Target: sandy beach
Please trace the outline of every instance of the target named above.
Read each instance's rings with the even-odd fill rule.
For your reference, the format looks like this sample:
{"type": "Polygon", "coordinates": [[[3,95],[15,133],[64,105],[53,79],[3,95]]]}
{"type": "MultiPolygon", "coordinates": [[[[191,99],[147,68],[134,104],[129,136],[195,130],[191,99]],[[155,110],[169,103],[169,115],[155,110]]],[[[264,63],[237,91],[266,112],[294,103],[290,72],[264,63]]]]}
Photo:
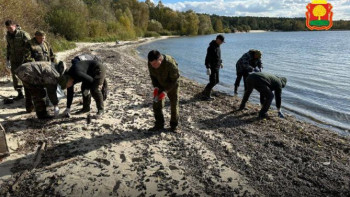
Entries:
{"type": "MultiPolygon", "coordinates": [[[[78,115],[73,114],[81,108],[81,93],[75,95],[70,119],[61,117],[48,121],[37,120],[34,113],[26,114],[23,101],[4,106],[2,98],[16,94],[10,81],[2,80],[0,88],[0,120],[6,131],[11,155],[0,161],[0,196],[197,196],[350,196],[350,138],[339,135],[331,131],[300,121],[287,114],[285,119],[278,118],[274,110],[270,111],[268,120],[257,120],[259,105],[248,103],[247,110],[237,112],[242,95],[232,96],[218,92],[214,92],[216,99],[209,102],[199,100],[199,94],[205,86],[181,77],[180,84],[180,134],[171,133],[167,130],[151,133],[146,131],[153,126],[152,96],[153,90],[147,67],[146,59],[140,58],[136,50],[138,45],[155,40],[153,38],[117,43],[78,43],[76,49],[59,53],[59,59],[69,62],[76,55],[87,52],[100,56],[107,67],[107,79],[109,83],[109,94],[105,104],[106,113],[102,119],[88,121],[88,114],[78,115]]],[[[169,128],[170,108],[168,98],[165,109],[166,127],[169,128]]],[[[59,105],[62,113],[65,109],[66,99],[62,99],[59,105]]],[[[97,110],[93,100],[91,115],[95,114],[97,110]]]]}

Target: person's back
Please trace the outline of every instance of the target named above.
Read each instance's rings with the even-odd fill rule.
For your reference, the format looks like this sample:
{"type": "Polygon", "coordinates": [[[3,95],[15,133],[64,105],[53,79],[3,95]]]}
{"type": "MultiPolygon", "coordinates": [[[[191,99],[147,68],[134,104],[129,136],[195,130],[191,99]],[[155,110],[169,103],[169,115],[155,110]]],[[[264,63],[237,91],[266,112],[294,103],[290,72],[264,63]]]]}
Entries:
{"type": "Polygon", "coordinates": [[[283,88],[285,84],[284,85],[280,78],[275,75],[269,73],[263,72],[255,72],[257,73],[253,73],[248,76],[247,81],[249,78],[249,82],[251,79],[255,79],[253,80],[258,82],[255,83],[263,83],[267,85],[272,91],[277,90],[279,90],[283,88]]]}
{"type": "Polygon", "coordinates": [[[260,93],[260,102],[262,107],[259,113],[259,118],[263,118],[267,117],[267,112],[269,109],[274,96],[276,101],[276,105],[278,112],[279,117],[284,117],[281,111],[282,88],[284,88],[288,80],[284,77],[279,77],[275,75],[267,73],[257,72],[259,73],[254,73],[250,74],[246,80],[246,87],[244,95],[240,106],[240,110],[243,110],[245,107],[245,105],[249,98],[254,88],[260,93]]]}

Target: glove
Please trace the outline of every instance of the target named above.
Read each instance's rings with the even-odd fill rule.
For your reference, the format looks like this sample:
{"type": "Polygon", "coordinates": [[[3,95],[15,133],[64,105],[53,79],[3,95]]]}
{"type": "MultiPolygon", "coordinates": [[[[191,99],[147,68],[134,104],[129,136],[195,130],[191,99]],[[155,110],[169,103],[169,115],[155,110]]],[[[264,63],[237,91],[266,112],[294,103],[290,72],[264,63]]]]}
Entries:
{"type": "Polygon", "coordinates": [[[258,68],[254,68],[254,70],[252,71],[256,72],[260,72],[262,71],[258,68]]]}
{"type": "Polygon", "coordinates": [[[10,68],[11,70],[11,64],[9,60],[6,62],[6,65],[9,70],[10,68]]]}
{"type": "Polygon", "coordinates": [[[54,115],[56,118],[59,114],[59,107],[58,106],[54,106],[54,115]]]}
{"type": "Polygon", "coordinates": [[[278,113],[278,117],[283,118],[285,118],[283,113],[280,111],[278,113]]]}
{"type": "Polygon", "coordinates": [[[211,75],[211,71],[208,67],[207,70],[207,75],[211,75]]]}
{"type": "Polygon", "coordinates": [[[166,97],[166,93],[165,92],[161,92],[158,97],[159,101],[162,100],[166,97]]]}
{"type": "Polygon", "coordinates": [[[64,112],[63,112],[65,117],[70,118],[70,108],[66,108],[64,112]]]}
{"type": "Polygon", "coordinates": [[[87,89],[83,91],[83,96],[86,97],[89,95],[89,89],[88,91],[87,89]]]}
{"type": "Polygon", "coordinates": [[[158,102],[164,99],[166,95],[165,92],[161,92],[161,93],[154,97],[154,102],[158,102]]]}
{"type": "Polygon", "coordinates": [[[153,98],[156,98],[154,97],[158,96],[159,88],[155,87],[157,88],[154,88],[153,94],[153,98]]]}
{"type": "Polygon", "coordinates": [[[221,67],[222,70],[224,68],[224,66],[221,62],[220,68],[221,67]]]}

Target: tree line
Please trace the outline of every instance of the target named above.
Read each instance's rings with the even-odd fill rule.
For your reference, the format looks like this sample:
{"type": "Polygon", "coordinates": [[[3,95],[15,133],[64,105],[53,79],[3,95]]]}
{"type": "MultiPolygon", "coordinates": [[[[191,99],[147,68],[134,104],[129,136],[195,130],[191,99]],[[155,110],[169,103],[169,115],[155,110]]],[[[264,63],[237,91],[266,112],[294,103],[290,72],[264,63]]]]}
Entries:
{"type": "MultiPolygon", "coordinates": [[[[183,12],[176,11],[164,6],[160,0],[156,5],[149,0],[142,2],[135,0],[20,0],[0,0],[0,16],[2,23],[7,19],[13,19],[26,31],[32,34],[38,29],[44,30],[49,33],[48,38],[49,42],[53,45],[54,51],[63,50],[74,47],[74,44],[66,41],[104,41],[127,40],[143,37],[165,35],[200,35],[216,33],[247,32],[251,30],[284,31],[302,31],[307,30],[305,23],[305,18],[281,18],[259,17],[233,17],[203,14],[196,13],[191,10],[183,12]]],[[[343,21],[335,21],[332,29],[350,30],[350,21],[343,21]]],[[[0,59],[1,63],[3,63],[6,46],[5,40],[1,39],[0,45],[3,50],[0,59]]],[[[0,31],[1,37],[4,38],[6,31],[0,31]]]]}

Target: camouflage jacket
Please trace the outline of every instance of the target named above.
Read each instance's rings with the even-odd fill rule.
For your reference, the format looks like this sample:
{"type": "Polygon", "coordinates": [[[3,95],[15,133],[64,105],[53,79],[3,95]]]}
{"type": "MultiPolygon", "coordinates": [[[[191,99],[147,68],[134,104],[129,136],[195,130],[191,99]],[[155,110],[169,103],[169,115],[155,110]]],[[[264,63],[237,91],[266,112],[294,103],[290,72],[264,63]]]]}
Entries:
{"type": "Polygon", "coordinates": [[[163,60],[159,68],[157,69],[153,68],[149,62],[148,66],[152,83],[154,87],[158,87],[161,91],[165,91],[169,92],[178,85],[178,79],[180,75],[178,69],[178,65],[174,58],[168,55],[163,55],[163,60]]]}
{"type": "Polygon", "coordinates": [[[55,67],[51,65],[51,62],[47,62],[41,61],[43,62],[31,62],[23,64],[15,70],[15,72],[19,79],[21,79],[25,84],[37,86],[53,85],[57,86],[58,82],[59,77],[60,79],[60,74],[56,69],[55,67]]]}
{"type": "Polygon", "coordinates": [[[246,53],[237,61],[236,65],[236,69],[237,73],[243,73],[248,72],[248,73],[253,71],[254,69],[258,67],[261,72],[262,67],[262,63],[260,59],[254,59],[254,51],[250,50],[250,51],[246,53]]]}
{"type": "Polygon", "coordinates": [[[48,61],[55,62],[55,56],[51,47],[48,42],[45,41],[41,44],[38,43],[35,37],[29,41],[26,46],[25,58],[25,62],[44,61],[48,61]]]}
{"type": "Polygon", "coordinates": [[[24,60],[26,43],[30,40],[30,36],[27,32],[20,30],[16,30],[14,34],[10,34],[9,31],[6,36],[7,46],[7,60],[9,60],[14,64],[22,64],[24,60]]]}

